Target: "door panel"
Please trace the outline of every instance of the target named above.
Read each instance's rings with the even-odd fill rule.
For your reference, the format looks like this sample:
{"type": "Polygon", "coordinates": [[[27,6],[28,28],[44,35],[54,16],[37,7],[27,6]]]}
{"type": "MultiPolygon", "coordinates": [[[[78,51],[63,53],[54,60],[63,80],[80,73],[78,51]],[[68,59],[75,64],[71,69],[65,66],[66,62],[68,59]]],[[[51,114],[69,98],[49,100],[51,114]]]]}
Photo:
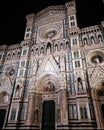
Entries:
{"type": "Polygon", "coordinates": [[[101,106],[103,117],[104,119],[104,104],[101,105],[101,106]]]}
{"type": "Polygon", "coordinates": [[[0,130],[2,129],[4,122],[6,111],[5,109],[0,109],[0,130]]]}
{"type": "Polygon", "coordinates": [[[44,101],[43,103],[43,107],[42,120],[42,130],[55,130],[55,102],[53,101],[44,101]]]}

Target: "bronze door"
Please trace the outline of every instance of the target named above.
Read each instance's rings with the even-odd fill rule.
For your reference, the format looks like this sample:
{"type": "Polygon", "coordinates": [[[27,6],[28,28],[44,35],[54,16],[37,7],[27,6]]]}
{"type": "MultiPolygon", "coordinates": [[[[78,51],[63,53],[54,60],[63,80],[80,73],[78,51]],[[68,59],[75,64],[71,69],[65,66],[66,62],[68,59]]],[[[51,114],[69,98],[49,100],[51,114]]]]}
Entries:
{"type": "Polygon", "coordinates": [[[43,102],[43,106],[42,119],[42,129],[40,130],[55,130],[55,103],[52,99],[51,101],[45,101],[43,102]]]}
{"type": "Polygon", "coordinates": [[[0,129],[2,130],[3,125],[4,123],[6,111],[5,109],[0,109],[0,129]]]}

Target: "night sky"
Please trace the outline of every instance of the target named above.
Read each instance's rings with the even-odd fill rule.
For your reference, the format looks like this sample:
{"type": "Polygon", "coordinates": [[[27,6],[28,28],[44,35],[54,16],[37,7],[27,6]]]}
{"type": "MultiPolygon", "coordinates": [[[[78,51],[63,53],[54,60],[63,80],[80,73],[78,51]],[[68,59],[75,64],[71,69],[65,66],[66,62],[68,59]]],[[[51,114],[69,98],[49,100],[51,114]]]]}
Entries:
{"type": "MultiPolygon", "coordinates": [[[[26,15],[32,13],[36,13],[40,11],[50,5],[61,5],[65,3],[71,1],[69,0],[1,0],[0,3],[0,45],[7,44],[7,45],[20,43],[23,39],[26,25],[26,15]]],[[[100,22],[104,20],[104,4],[103,2],[104,0],[76,0],[77,16],[78,26],[81,28],[90,26],[98,24],[100,24],[100,22]]]]}

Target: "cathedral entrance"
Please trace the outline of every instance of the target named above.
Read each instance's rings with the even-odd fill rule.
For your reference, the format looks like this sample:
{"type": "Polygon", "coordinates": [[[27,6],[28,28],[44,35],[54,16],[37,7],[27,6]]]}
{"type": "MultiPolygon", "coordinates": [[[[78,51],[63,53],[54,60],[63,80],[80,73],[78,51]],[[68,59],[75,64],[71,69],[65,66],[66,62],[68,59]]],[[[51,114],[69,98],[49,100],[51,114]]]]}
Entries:
{"type": "Polygon", "coordinates": [[[44,101],[43,103],[43,107],[42,110],[43,108],[42,113],[42,129],[40,130],[55,130],[55,102],[52,100],[48,101],[44,101]]]}
{"type": "Polygon", "coordinates": [[[102,112],[103,116],[103,120],[104,118],[104,104],[102,104],[101,107],[102,112]]]}
{"type": "Polygon", "coordinates": [[[0,109],[0,129],[2,129],[4,122],[6,111],[5,109],[0,109]]]}

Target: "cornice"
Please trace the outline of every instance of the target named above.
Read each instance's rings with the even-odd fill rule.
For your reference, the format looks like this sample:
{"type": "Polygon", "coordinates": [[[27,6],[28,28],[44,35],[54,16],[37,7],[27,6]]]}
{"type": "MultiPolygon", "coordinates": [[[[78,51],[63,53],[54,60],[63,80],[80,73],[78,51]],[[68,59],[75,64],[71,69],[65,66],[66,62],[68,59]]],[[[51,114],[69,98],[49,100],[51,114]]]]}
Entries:
{"type": "Polygon", "coordinates": [[[51,11],[65,11],[65,9],[66,9],[64,5],[60,5],[56,6],[49,6],[46,8],[42,10],[36,14],[36,18],[42,17],[43,15],[47,14],[51,11]]]}
{"type": "Polygon", "coordinates": [[[21,41],[20,47],[21,45],[21,47],[28,46],[29,46],[33,44],[33,43],[30,39],[28,40],[21,41]]]}
{"type": "Polygon", "coordinates": [[[10,51],[11,50],[15,50],[20,49],[20,44],[16,44],[8,46],[8,50],[10,51]]]}
{"type": "Polygon", "coordinates": [[[0,48],[0,50],[4,50],[7,49],[8,46],[6,45],[1,45],[0,48]]]}
{"type": "Polygon", "coordinates": [[[100,25],[95,25],[93,26],[87,27],[80,29],[80,31],[81,35],[86,34],[88,34],[101,31],[100,25]]]}

